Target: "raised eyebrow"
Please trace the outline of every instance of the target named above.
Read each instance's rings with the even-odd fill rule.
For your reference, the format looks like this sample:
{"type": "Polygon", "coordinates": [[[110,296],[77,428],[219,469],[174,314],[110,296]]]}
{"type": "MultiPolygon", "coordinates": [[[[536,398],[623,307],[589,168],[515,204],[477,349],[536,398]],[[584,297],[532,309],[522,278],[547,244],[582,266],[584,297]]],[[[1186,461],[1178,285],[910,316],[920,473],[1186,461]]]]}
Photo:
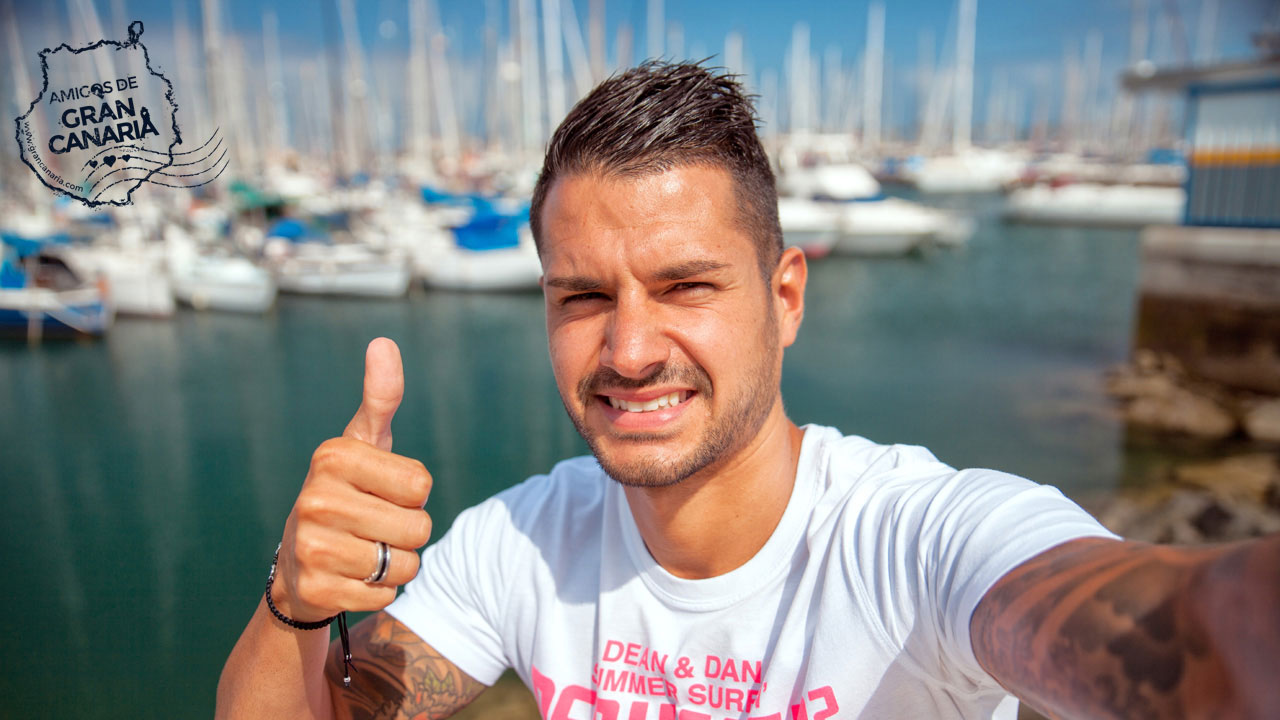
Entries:
{"type": "Polygon", "coordinates": [[[586,276],[578,276],[553,277],[545,280],[544,285],[572,292],[582,292],[598,290],[603,287],[603,283],[597,279],[586,276]]]}
{"type": "Polygon", "coordinates": [[[710,260],[692,260],[663,268],[654,274],[654,279],[660,281],[676,281],[681,280],[728,267],[728,264],[710,260]]]}

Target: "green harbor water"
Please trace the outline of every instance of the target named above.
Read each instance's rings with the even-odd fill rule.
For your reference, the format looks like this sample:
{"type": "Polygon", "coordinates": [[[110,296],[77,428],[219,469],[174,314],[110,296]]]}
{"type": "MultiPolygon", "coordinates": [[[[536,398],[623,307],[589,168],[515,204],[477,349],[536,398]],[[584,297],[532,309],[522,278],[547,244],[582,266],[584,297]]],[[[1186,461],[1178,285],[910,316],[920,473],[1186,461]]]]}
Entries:
{"type": "MultiPolygon", "coordinates": [[[[406,362],[406,397],[394,425],[396,451],[425,461],[437,480],[429,506],[440,535],[460,510],[585,448],[565,417],[549,369],[540,295],[431,294],[416,288],[405,301],[368,301],[284,296],[265,318],[180,311],[172,320],[121,320],[101,342],[0,343],[0,473],[7,515],[2,537],[4,618],[0,716],[19,718],[203,718],[211,715],[219,668],[261,594],[270,557],[316,444],[341,431],[359,401],[364,345],[376,335],[396,339],[406,362]]],[[[1128,357],[1138,267],[1136,232],[1005,226],[994,216],[994,197],[978,208],[980,227],[967,248],[896,260],[825,259],[811,263],[806,321],[784,364],[783,393],[792,420],[827,424],[880,441],[923,444],[952,465],[995,467],[1059,486],[1072,497],[1086,498],[1121,485],[1132,452],[1103,392],[1103,371],[1128,357]]]]}

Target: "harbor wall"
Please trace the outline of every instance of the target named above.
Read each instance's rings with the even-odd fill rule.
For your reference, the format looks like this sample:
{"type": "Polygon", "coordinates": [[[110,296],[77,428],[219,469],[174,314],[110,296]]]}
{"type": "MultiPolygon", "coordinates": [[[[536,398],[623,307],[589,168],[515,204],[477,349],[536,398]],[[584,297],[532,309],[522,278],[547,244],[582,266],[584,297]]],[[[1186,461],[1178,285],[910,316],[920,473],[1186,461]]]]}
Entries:
{"type": "Polygon", "coordinates": [[[1190,374],[1235,389],[1280,395],[1280,230],[1243,228],[1162,226],[1144,228],[1141,239],[1141,269],[1134,349],[1166,353],[1178,359],[1190,374]]]}

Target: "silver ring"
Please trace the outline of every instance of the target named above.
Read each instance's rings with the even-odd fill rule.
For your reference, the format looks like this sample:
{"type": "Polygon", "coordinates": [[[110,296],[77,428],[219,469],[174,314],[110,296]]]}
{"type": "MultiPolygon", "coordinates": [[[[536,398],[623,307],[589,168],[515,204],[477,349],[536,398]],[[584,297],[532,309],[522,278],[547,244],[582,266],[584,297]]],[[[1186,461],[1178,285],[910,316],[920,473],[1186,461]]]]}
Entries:
{"type": "Polygon", "coordinates": [[[376,564],[375,570],[367,577],[364,580],[365,583],[375,584],[380,583],[386,578],[390,567],[390,553],[388,545],[381,541],[375,541],[377,553],[376,564]]]}

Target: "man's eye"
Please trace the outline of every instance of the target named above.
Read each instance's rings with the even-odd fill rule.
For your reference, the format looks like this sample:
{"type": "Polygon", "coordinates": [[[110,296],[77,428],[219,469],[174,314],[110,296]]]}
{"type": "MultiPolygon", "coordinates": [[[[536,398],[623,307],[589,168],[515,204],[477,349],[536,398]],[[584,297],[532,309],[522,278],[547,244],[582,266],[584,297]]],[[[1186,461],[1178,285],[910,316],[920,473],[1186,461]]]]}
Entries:
{"type": "Polygon", "coordinates": [[[567,305],[575,303],[602,299],[605,297],[602,293],[596,292],[588,292],[586,293],[580,293],[567,296],[561,300],[561,305],[567,305]]]}
{"type": "Polygon", "coordinates": [[[683,282],[672,285],[671,292],[695,292],[708,290],[712,287],[709,283],[703,282],[683,282]]]}

